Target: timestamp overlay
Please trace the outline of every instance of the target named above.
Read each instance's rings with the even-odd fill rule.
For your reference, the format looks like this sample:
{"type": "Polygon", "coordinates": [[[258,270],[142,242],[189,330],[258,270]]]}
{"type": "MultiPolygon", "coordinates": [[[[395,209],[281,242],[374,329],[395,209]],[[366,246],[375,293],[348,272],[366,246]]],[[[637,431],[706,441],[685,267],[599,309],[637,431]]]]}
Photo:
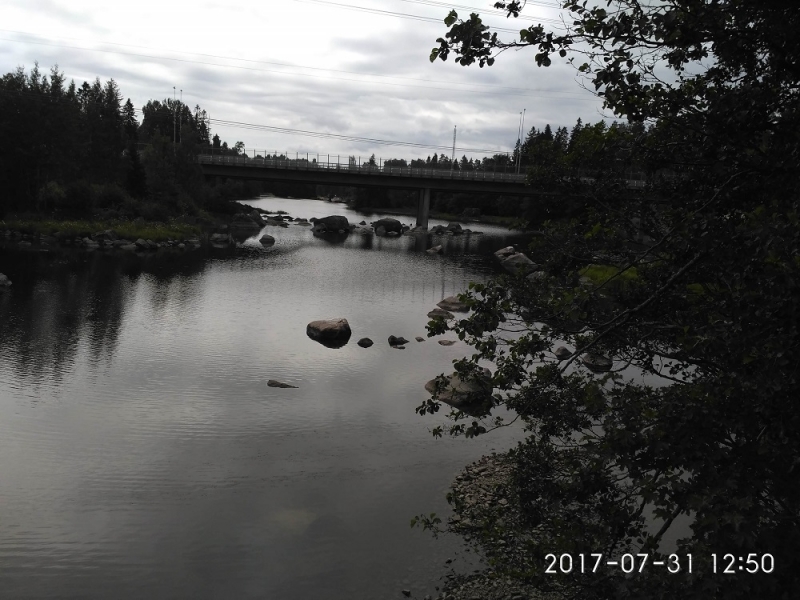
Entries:
{"type": "Polygon", "coordinates": [[[694,574],[699,564],[710,573],[724,575],[747,574],[770,574],[775,570],[776,564],[774,556],[768,553],[759,554],[713,553],[705,560],[697,562],[691,553],[662,555],[651,555],[647,553],[627,553],[613,556],[600,553],[555,554],[551,552],[545,556],[544,573],[554,575],[576,573],[580,574],[595,573],[608,573],[611,569],[627,574],[642,573],[650,569],[662,569],[669,573],[694,574]]]}

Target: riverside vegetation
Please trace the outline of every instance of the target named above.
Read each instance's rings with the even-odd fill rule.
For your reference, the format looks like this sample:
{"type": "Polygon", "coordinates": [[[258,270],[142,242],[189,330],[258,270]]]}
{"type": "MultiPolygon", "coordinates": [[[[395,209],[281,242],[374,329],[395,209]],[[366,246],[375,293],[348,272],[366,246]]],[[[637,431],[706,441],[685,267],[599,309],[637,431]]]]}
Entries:
{"type": "MultiPolygon", "coordinates": [[[[444,19],[448,30],[431,53],[431,61],[452,57],[461,65],[491,66],[505,48],[528,48],[539,67],[568,59],[614,114],[648,133],[607,149],[639,156],[649,185],[638,193],[627,192],[614,173],[600,170],[586,191],[591,199],[567,221],[548,223],[529,251],[545,274],[537,280],[511,276],[473,287],[465,297],[472,315],[449,326],[441,321],[431,324],[431,333],[453,329],[475,352],[455,365],[466,378],[491,360],[494,393],[478,416],[451,410],[451,424],[434,428],[434,435],[483,435],[508,423],[494,413],[503,406],[525,427],[525,439],[502,459],[501,481],[476,498],[458,481],[449,497],[456,515],[445,525],[437,515],[421,515],[414,522],[436,531],[465,532],[486,558],[486,569],[451,582],[442,596],[505,598],[492,584],[516,582],[518,588],[583,599],[793,598],[800,587],[800,479],[800,311],[797,300],[800,284],[800,97],[797,93],[800,11],[785,4],[745,0],[669,0],[655,4],[616,0],[604,7],[568,0],[560,3],[568,16],[566,32],[552,32],[539,25],[523,28],[516,40],[504,41],[474,14],[462,19],[454,10],[444,19]],[[582,570],[579,557],[601,552],[604,560],[643,553],[649,564],[629,574],[612,566],[582,570]],[[613,357],[612,371],[599,374],[581,366],[587,352],[613,357]],[[675,574],[652,563],[676,552],[684,568],[675,574]],[[571,558],[573,567],[547,574],[547,555],[571,558]],[[664,541],[670,534],[677,538],[671,548],[664,541]]],[[[574,186],[557,161],[544,161],[530,171],[532,181],[574,186]]],[[[514,0],[495,4],[513,19],[526,3],[514,0]]],[[[434,414],[441,406],[435,395],[417,410],[434,414]]],[[[473,467],[465,473],[472,479],[481,475],[473,467]]]]}

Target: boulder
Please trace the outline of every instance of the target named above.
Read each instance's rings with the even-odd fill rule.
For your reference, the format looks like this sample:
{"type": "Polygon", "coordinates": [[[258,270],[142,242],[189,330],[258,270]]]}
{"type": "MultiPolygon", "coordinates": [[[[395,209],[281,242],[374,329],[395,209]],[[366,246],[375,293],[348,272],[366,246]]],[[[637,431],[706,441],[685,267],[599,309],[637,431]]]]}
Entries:
{"type": "Polygon", "coordinates": [[[446,229],[448,232],[452,232],[455,235],[459,235],[463,233],[462,229],[460,224],[456,223],[448,223],[446,229]]]}
{"type": "Polygon", "coordinates": [[[236,213],[233,218],[229,226],[230,230],[250,230],[257,229],[263,226],[263,221],[259,215],[257,223],[249,214],[243,213],[236,213]]]}
{"type": "Polygon", "coordinates": [[[424,338],[420,336],[416,336],[415,338],[417,342],[422,342],[426,341],[425,338],[424,338]]]}
{"type": "Polygon", "coordinates": [[[5,274],[1,273],[0,274],[0,287],[7,287],[12,285],[12,283],[5,274]]]}
{"type": "Polygon", "coordinates": [[[372,225],[377,235],[387,235],[393,231],[396,235],[401,235],[403,231],[401,222],[399,220],[391,218],[382,218],[372,223],[372,225]],[[379,231],[382,227],[383,231],[379,231]]]}
{"type": "Polygon", "coordinates": [[[581,358],[581,360],[588,369],[594,372],[607,372],[613,367],[613,361],[607,357],[593,353],[586,353],[581,358]]]}
{"type": "Polygon", "coordinates": [[[319,320],[311,322],[307,326],[307,335],[312,339],[328,347],[337,348],[344,346],[349,340],[351,334],[351,330],[346,319],[340,318],[338,319],[319,320]]]}
{"type": "Polygon", "coordinates": [[[468,312],[469,308],[465,303],[461,301],[455,296],[450,296],[437,303],[437,306],[447,311],[462,312],[468,312]]]}
{"type": "Polygon", "coordinates": [[[261,244],[266,246],[275,244],[275,238],[269,235],[265,234],[259,240],[261,244]]]}
{"type": "Polygon", "coordinates": [[[507,258],[507,257],[517,253],[516,249],[512,246],[508,246],[499,250],[494,253],[498,258],[507,258]]]}
{"type": "Polygon", "coordinates": [[[517,253],[509,256],[501,261],[501,266],[510,272],[515,273],[519,272],[528,273],[538,270],[540,267],[522,253],[517,253]]]}
{"type": "Polygon", "coordinates": [[[436,225],[430,229],[430,233],[435,234],[441,234],[445,233],[446,230],[444,226],[440,225],[436,225]]]}
{"type": "Polygon", "coordinates": [[[449,376],[439,376],[425,384],[425,390],[432,394],[439,390],[438,400],[466,413],[475,416],[485,413],[487,408],[491,406],[491,396],[493,389],[491,382],[491,372],[485,368],[471,376],[463,376],[455,372],[449,376]]]}
{"type": "Polygon", "coordinates": [[[452,340],[439,340],[438,343],[443,346],[451,346],[455,344],[456,342],[452,340]]]}
{"type": "Polygon", "coordinates": [[[427,253],[432,254],[442,254],[443,250],[442,245],[436,245],[426,250],[427,253]]]}
{"type": "MultiPolygon", "coordinates": [[[[142,239],[143,238],[138,238],[134,243],[137,248],[142,249],[149,249],[149,245],[146,240],[142,239]]],[[[216,234],[212,235],[212,241],[213,241],[214,235],[223,235],[225,234],[216,234]]],[[[227,240],[227,235],[225,235],[226,240],[227,240]]]]}
{"type": "MultiPolygon", "coordinates": [[[[230,242],[230,235],[225,233],[215,233],[210,236],[211,243],[222,244],[226,244],[230,242]]],[[[137,240],[136,244],[139,245],[139,240],[137,240]]]]}
{"type": "Polygon", "coordinates": [[[401,346],[410,342],[401,336],[397,337],[392,335],[390,335],[388,339],[389,346],[401,346]]]}
{"type": "Polygon", "coordinates": [[[366,338],[359,339],[357,343],[360,347],[367,348],[372,346],[374,342],[370,339],[365,337],[366,338]]]}
{"type": "Polygon", "coordinates": [[[554,352],[556,358],[560,361],[568,359],[572,356],[572,352],[565,347],[560,345],[554,352]]]}
{"type": "Polygon", "coordinates": [[[283,388],[297,388],[297,386],[295,386],[285,383],[270,379],[267,383],[268,387],[283,388]]]}
{"type": "Polygon", "coordinates": [[[437,318],[449,320],[454,318],[453,314],[447,310],[439,308],[435,308],[426,315],[431,319],[437,319],[437,318]]]}
{"type": "Polygon", "coordinates": [[[349,232],[350,228],[349,223],[346,217],[337,215],[334,215],[314,220],[314,230],[316,233],[335,232],[349,232]]]}

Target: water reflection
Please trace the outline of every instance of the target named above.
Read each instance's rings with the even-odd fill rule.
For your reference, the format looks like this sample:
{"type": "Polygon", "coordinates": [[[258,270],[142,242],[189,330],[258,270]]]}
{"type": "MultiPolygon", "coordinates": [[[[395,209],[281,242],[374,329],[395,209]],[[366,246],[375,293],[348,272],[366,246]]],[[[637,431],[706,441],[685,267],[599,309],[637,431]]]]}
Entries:
{"type": "MultiPolygon", "coordinates": [[[[239,247],[144,255],[71,252],[40,254],[0,250],[0,268],[15,284],[0,297],[0,588],[11,597],[173,597],[382,598],[410,586],[419,597],[432,592],[443,561],[457,549],[457,541],[439,542],[408,528],[408,519],[419,512],[445,511],[444,489],[460,467],[489,449],[482,441],[432,440],[427,429],[436,425],[415,415],[414,409],[425,395],[421,385],[465,353],[465,347],[412,342],[402,352],[387,347],[388,335],[424,336],[427,313],[441,298],[463,291],[470,281],[487,277],[496,268],[493,258],[475,253],[484,244],[509,245],[502,235],[469,239],[422,238],[426,244],[443,243],[446,254],[432,256],[419,249],[419,239],[351,235],[335,246],[299,226],[267,229],[277,243],[264,249],[252,235],[239,247]],[[307,338],[304,327],[314,319],[347,317],[354,336],[377,340],[369,350],[350,343],[334,352],[307,338]],[[298,389],[269,388],[267,379],[289,382],[298,389]]],[[[514,439],[510,431],[485,442],[499,449],[514,439]]]]}

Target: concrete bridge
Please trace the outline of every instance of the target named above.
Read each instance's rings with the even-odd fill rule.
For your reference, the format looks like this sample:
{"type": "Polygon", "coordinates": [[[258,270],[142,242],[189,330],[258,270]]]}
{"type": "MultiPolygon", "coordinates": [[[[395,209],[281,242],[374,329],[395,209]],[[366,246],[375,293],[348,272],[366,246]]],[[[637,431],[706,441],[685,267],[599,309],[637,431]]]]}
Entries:
{"type": "Polygon", "coordinates": [[[205,175],[233,178],[254,179],[362,187],[377,187],[419,190],[419,196],[416,225],[426,227],[428,223],[431,191],[486,193],[523,196],[532,194],[533,190],[526,184],[526,176],[503,172],[442,170],[423,168],[347,163],[301,159],[255,158],[238,156],[201,155],[196,158],[205,175]]]}

